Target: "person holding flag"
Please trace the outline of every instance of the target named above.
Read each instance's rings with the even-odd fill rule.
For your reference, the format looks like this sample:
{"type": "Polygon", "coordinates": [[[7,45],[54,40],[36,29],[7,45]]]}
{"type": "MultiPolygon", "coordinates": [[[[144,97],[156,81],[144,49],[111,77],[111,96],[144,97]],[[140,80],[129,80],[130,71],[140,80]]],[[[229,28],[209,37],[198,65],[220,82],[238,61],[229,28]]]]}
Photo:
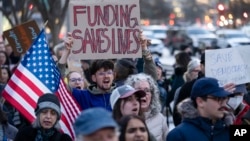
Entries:
{"type": "Polygon", "coordinates": [[[60,103],[56,95],[48,93],[44,94],[40,97],[39,97],[35,111],[35,113],[37,117],[33,123],[32,126],[25,127],[20,130],[19,131],[16,136],[14,141],[65,141],[72,141],[71,137],[68,135],[59,131],[60,129],[59,120],[61,116],[61,112],[60,103]]]}
{"type": "Polygon", "coordinates": [[[49,93],[56,95],[58,97],[61,107],[61,117],[58,121],[61,127],[61,131],[69,135],[73,139],[75,138],[75,134],[73,128],[73,123],[78,115],[79,115],[81,110],[75,100],[72,96],[68,91],[54,60],[53,59],[46,39],[44,30],[40,30],[42,31],[39,33],[31,46],[23,57],[21,61],[15,70],[13,74],[3,90],[2,95],[6,101],[7,101],[15,108],[31,123],[35,121],[40,112],[35,115],[34,111],[37,106],[37,102],[39,97],[43,96],[44,94],[49,93]]]}

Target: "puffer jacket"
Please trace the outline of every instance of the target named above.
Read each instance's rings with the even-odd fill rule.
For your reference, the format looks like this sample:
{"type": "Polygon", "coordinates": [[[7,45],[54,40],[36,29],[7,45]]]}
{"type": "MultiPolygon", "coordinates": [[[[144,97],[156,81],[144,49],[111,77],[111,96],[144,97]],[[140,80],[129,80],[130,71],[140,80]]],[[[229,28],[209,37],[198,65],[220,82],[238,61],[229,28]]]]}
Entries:
{"type": "Polygon", "coordinates": [[[179,111],[182,115],[183,119],[182,123],[169,132],[167,136],[166,141],[229,141],[229,129],[223,120],[224,119],[218,120],[213,124],[211,120],[203,117],[199,116],[197,109],[193,106],[192,100],[188,98],[181,102],[179,107],[178,109],[179,111]]]}
{"type": "Polygon", "coordinates": [[[150,130],[150,131],[154,136],[157,141],[164,141],[167,135],[168,131],[168,127],[166,121],[166,117],[161,113],[159,113],[154,116],[150,118],[147,118],[146,120],[147,126],[150,130]]]}

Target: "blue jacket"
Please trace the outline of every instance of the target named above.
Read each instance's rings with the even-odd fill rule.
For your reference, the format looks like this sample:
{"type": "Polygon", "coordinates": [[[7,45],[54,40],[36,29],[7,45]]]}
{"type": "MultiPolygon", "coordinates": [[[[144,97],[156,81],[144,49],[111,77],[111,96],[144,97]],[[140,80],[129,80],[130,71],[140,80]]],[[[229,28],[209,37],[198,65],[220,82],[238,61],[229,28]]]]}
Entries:
{"type": "MultiPolygon", "coordinates": [[[[212,123],[210,119],[204,118],[197,115],[197,111],[198,110],[194,111],[194,107],[190,109],[190,107],[186,105],[184,106],[187,111],[182,113],[190,114],[189,115],[191,116],[184,115],[184,118],[181,124],[180,124],[170,131],[167,136],[166,141],[229,141],[229,128],[225,123],[223,120],[217,120],[217,122],[213,124],[212,123]]],[[[191,103],[189,98],[189,102],[191,103]]]]}
{"type": "Polygon", "coordinates": [[[110,91],[105,93],[103,93],[99,91],[94,87],[96,86],[90,86],[89,88],[84,90],[74,89],[72,91],[73,96],[76,100],[80,106],[82,110],[83,110],[94,107],[102,107],[110,111],[112,111],[110,101],[111,90],[112,91],[114,87],[112,87],[110,91]]]}

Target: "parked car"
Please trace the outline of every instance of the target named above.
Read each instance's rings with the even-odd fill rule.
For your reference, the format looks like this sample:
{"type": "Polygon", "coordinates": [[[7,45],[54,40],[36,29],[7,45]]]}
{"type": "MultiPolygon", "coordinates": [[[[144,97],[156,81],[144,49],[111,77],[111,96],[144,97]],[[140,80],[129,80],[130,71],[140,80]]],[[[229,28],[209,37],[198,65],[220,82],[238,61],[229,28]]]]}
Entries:
{"type": "Polygon", "coordinates": [[[218,35],[218,40],[217,45],[221,48],[235,47],[240,46],[250,46],[250,38],[247,37],[245,33],[244,34],[241,30],[233,29],[223,29],[216,31],[217,37],[218,35]]]}
{"type": "Polygon", "coordinates": [[[199,27],[188,27],[186,31],[188,36],[192,39],[193,52],[196,54],[197,53],[199,53],[200,54],[204,48],[215,48],[215,47],[217,43],[217,36],[212,32],[203,28],[199,27]]]}
{"type": "Polygon", "coordinates": [[[201,52],[204,47],[210,47],[214,46],[217,42],[217,36],[213,33],[212,32],[207,30],[200,27],[196,27],[177,27],[169,28],[168,32],[167,33],[167,38],[165,41],[166,46],[170,47],[171,49],[171,54],[173,54],[175,50],[179,50],[182,44],[188,45],[192,46],[193,52],[194,54],[198,53],[202,53],[201,52]]]}
{"type": "Polygon", "coordinates": [[[153,38],[162,40],[162,41],[166,39],[167,31],[168,27],[164,25],[150,25],[148,26],[144,26],[143,25],[142,30],[147,32],[152,31],[153,35],[152,36],[153,38]]]}
{"type": "Polygon", "coordinates": [[[157,39],[153,38],[155,39],[150,39],[151,41],[151,45],[148,46],[149,49],[152,55],[155,56],[161,57],[164,49],[165,49],[165,46],[163,42],[161,41],[163,40],[157,39]]]}
{"type": "Polygon", "coordinates": [[[250,39],[250,25],[246,25],[242,27],[241,30],[241,31],[247,35],[247,37],[249,37],[250,39]]]}

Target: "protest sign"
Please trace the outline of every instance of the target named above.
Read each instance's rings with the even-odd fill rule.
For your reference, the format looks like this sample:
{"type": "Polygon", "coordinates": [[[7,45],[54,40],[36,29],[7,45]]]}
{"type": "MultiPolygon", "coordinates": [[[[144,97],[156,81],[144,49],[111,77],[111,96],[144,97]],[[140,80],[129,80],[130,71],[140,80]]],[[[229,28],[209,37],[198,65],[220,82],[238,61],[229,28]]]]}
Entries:
{"type": "Polygon", "coordinates": [[[222,86],[228,83],[242,84],[245,83],[250,82],[250,62],[249,64],[250,55],[249,57],[250,52],[250,48],[246,47],[236,47],[234,48],[219,49],[211,50],[206,50],[205,53],[205,76],[208,77],[213,77],[218,79],[219,80],[219,84],[222,86]]]}
{"type": "Polygon", "coordinates": [[[70,31],[74,40],[73,48],[72,48],[70,56],[79,59],[101,59],[124,58],[137,58],[141,57],[141,51],[139,38],[140,28],[140,17],[139,0],[76,0],[72,0],[69,5],[70,31]]]}
{"type": "Polygon", "coordinates": [[[39,35],[40,30],[35,20],[33,20],[22,24],[14,27],[14,28],[4,31],[3,34],[6,38],[13,49],[14,53],[15,56],[19,56],[27,51],[33,42],[37,37],[38,33],[39,35]]]}
{"type": "Polygon", "coordinates": [[[81,72],[82,74],[83,71],[81,65],[81,63],[79,59],[70,58],[68,59],[67,60],[68,70],[70,71],[74,71],[81,72]]]}

